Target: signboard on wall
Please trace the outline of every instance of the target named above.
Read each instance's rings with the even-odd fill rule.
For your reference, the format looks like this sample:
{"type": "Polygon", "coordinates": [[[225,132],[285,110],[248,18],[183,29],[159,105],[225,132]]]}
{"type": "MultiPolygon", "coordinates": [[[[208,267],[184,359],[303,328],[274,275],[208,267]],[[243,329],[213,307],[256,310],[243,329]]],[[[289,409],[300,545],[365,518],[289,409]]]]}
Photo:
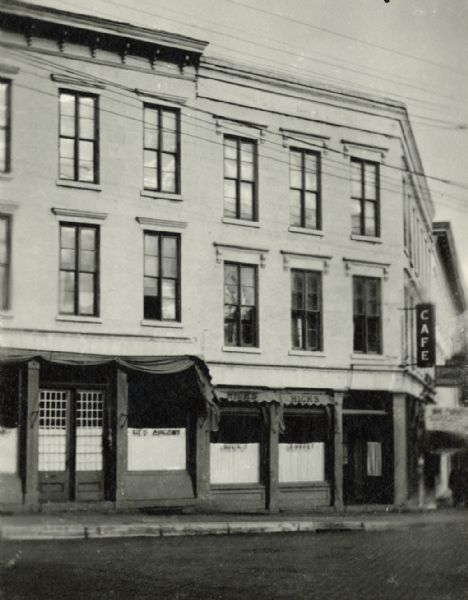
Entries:
{"type": "Polygon", "coordinates": [[[416,304],[416,342],[417,366],[422,368],[433,367],[435,363],[435,308],[433,304],[427,303],[416,304]]]}
{"type": "Polygon", "coordinates": [[[425,410],[425,423],[427,431],[441,431],[449,433],[461,434],[468,435],[468,407],[449,407],[427,406],[425,410]]]}

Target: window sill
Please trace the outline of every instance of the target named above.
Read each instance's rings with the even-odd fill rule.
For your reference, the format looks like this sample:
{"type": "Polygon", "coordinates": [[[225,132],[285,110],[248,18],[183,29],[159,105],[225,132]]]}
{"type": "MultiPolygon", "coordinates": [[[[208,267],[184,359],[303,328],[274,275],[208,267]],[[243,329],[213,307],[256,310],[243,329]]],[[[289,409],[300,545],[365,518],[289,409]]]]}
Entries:
{"type": "Polygon", "coordinates": [[[380,237],[370,236],[355,234],[351,234],[350,239],[357,241],[359,241],[371,243],[376,244],[381,244],[382,242],[381,238],[380,237]]]}
{"type": "Polygon", "coordinates": [[[155,199],[169,200],[178,202],[183,201],[183,196],[179,193],[175,193],[161,192],[144,189],[140,191],[140,196],[155,199]]]}
{"type": "Polygon", "coordinates": [[[143,327],[165,328],[183,329],[183,324],[179,322],[169,321],[151,320],[147,319],[143,319],[140,323],[143,327]]]}
{"type": "Polygon", "coordinates": [[[381,354],[363,353],[351,353],[350,358],[354,361],[375,362],[380,363],[384,362],[388,359],[386,356],[381,354]]]}
{"type": "Polygon", "coordinates": [[[14,316],[12,312],[6,311],[0,311],[0,320],[9,320],[14,318],[14,316]]]}
{"type": "Polygon", "coordinates": [[[314,236],[319,237],[323,237],[325,233],[321,230],[301,227],[293,226],[289,226],[288,229],[289,232],[302,234],[314,236]]]}
{"type": "Polygon", "coordinates": [[[223,217],[222,220],[223,223],[228,224],[243,226],[248,227],[257,228],[261,227],[258,221],[250,221],[242,219],[238,219],[227,217],[223,217]]]}
{"type": "Polygon", "coordinates": [[[227,346],[223,346],[221,351],[227,352],[242,353],[257,354],[261,354],[261,349],[259,348],[245,346],[247,347],[227,346]]]}
{"type": "Polygon", "coordinates": [[[89,182],[84,182],[68,180],[60,180],[60,179],[56,181],[56,185],[60,187],[74,188],[76,189],[89,190],[93,191],[98,192],[102,191],[101,185],[89,182]]]}
{"type": "Polygon", "coordinates": [[[59,315],[56,317],[56,321],[74,322],[81,323],[93,323],[98,324],[102,323],[102,319],[98,317],[89,316],[71,315],[59,315]]]}
{"type": "Polygon", "coordinates": [[[10,171],[5,173],[0,173],[0,181],[10,181],[14,178],[10,171]]]}
{"type": "Polygon", "coordinates": [[[302,350],[296,349],[298,350],[289,350],[287,355],[294,356],[315,357],[324,357],[327,355],[322,351],[312,351],[302,350]]]}

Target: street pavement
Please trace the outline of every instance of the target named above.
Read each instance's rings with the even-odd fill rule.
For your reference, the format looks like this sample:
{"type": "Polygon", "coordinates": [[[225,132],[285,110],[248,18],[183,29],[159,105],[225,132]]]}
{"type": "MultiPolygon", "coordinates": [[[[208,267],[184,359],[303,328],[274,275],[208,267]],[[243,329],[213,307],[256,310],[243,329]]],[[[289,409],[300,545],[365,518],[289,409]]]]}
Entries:
{"type": "Polygon", "coordinates": [[[0,546],[0,599],[5,600],[119,599],[210,600],[410,600],[468,600],[468,525],[466,520],[441,522],[386,531],[365,532],[291,533],[283,534],[138,538],[134,539],[100,539],[48,541],[3,541],[0,546]]]}

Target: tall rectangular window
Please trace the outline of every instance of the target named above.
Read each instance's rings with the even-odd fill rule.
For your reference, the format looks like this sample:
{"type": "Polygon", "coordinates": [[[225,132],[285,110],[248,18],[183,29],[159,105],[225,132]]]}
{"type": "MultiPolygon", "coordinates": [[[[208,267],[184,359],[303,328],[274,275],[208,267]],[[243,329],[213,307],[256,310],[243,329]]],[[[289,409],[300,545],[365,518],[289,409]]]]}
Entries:
{"type": "Polygon", "coordinates": [[[354,338],[353,347],[355,352],[370,353],[380,353],[382,345],[381,336],[381,298],[380,279],[376,278],[354,276],[353,279],[353,304],[354,338]]]}
{"type": "Polygon", "coordinates": [[[180,110],[149,105],[144,105],[144,188],[148,190],[171,193],[178,193],[180,189],[180,110]]]}
{"type": "Polygon", "coordinates": [[[232,263],[225,263],[224,270],[224,334],[225,344],[229,346],[257,346],[257,270],[255,266],[232,263]]]}
{"type": "Polygon", "coordinates": [[[256,190],[256,143],[250,140],[231,136],[224,136],[224,216],[237,219],[241,219],[253,221],[257,221],[256,190]]]}
{"type": "Polygon", "coordinates": [[[144,238],[144,319],[180,321],[180,236],[177,234],[145,232],[144,238]]]}
{"type": "Polygon", "coordinates": [[[68,224],[60,225],[60,288],[59,307],[60,313],[89,316],[98,316],[99,258],[98,254],[99,242],[99,231],[97,226],[68,224]]]}
{"type": "Polygon", "coordinates": [[[351,158],[351,164],[352,178],[351,185],[352,207],[352,233],[354,234],[377,237],[380,235],[379,212],[379,164],[374,162],[355,158],[351,158]]]}
{"type": "Polygon", "coordinates": [[[98,101],[96,96],[79,92],[69,91],[61,91],[59,96],[60,106],[59,179],[98,183],[98,116],[97,109],[98,101]]]}
{"type": "Polygon", "coordinates": [[[292,284],[291,320],[292,336],[292,347],[296,349],[316,351],[321,349],[321,342],[322,338],[321,329],[321,274],[316,272],[296,270],[292,270],[291,274],[292,284]]]}
{"type": "Polygon", "coordinates": [[[11,134],[10,130],[11,126],[10,118],[11,104],[11,85],[9,81],[0,79],[0,172],[4,173],[10,171],[10,148],[11,134]]]}
{"type": "Polygon", "coordinates": [[[0,216],[0,309],[5,310],[9,308],[9,300],[10,292],[9,288],[10,280],[10,218],[6,216],[0,216]]]}
{"type": "Polygon", "coordinates": [[[321,225],[320,202],[320,154],[311,151],[299,149],[290,149],[290,225],[300,227],[314,229],[320,229],[321,225]]]}

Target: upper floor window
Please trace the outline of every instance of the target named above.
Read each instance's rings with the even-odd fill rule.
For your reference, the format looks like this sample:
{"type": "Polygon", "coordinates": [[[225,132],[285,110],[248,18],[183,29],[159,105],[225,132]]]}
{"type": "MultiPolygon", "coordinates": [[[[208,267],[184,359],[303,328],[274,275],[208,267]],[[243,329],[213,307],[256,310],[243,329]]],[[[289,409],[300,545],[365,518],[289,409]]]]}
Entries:
{"type": "Polygon", "coordinates": [[[257,221],[256,188],[256,142],[247,139],[225,135],[224,140],[224,216],[233,218],[253,221],[257,221]]]}
{"type": "Polygon", "coordinates": [[[368,277],[353,276],[353,317],[354,325],[353,348],[355,352],[370,353],[380,353],[382,345],[381,336],[381,298],[380,279],[368,277]]]}
{"type": "Polygon", "coordinates": [[[352,178],[351,185],[352,207],[352,233],[354,234],[377,237],[380,235],[379,212],[379,164],[374,162],[356,158],[352,158],[351,162],[352,178]]]}
{"type": "Polygon", "coordinates": [[[68,224],[60,225],[60,285],[59,308],[60,313],[87,316],[97,316],[98,309],[99,259],[98,255],[99,239],[99,230],[97,226],[68,224]]]}
{"type": "Polygon", "coordinates": [[[11,101],[10,103],[11,86],[10,81],[0,80],[0,172],[4,173],[10,171],[10,119],[11,101]]]}
{"type": "Polygon", "coordinates": [[[60,179],[94,183],[98,183],[98,122],[97,107],[98,101],[96,96],[74,91],[61,91],[59,96],[60,104],[60,133],[59,156],[59,175],[60,179]]]}
{"type": "Polygon", "coordinates": [[[290,149],[290,225],[300,227],[314,229],[320,229],[321,225],[320,202],[320,155],[315,152],[299,149],[290,149]]]}
{"type": "Polygon", "coordinates": [[[170,193],[178,193],[180,189],[180,131],[180,110],[149,105],[144,105],[144,188],[148,190],[170,193]]]}
{"type": "Polygon", "coordinates": [[[0,216],[0,309],[5,310],[9,308],[9,300],[10,292],[9,288],[10,282],[10,218],[6,216],[0,216]]]}
{"type": "Polygon", "coordinates": [[[292,346],[296,349],[316,351],[321,349],[321,274],[316,272],[296,270],[292,270],[291,274],[292,280],[291,324],[292,328],[292,346]]]}
{"type": "Polygon", "coordinates": [[[224,334],[225,344],[229,346],[257,346],[257,266],[234,263],[225,263],[224,268],[224,334]]]}
{"type": "Polygon", "coordinates": [[[180,238],[179,234],[145,232],[144,237],[144,319],[180,321],[180,238]]]}

